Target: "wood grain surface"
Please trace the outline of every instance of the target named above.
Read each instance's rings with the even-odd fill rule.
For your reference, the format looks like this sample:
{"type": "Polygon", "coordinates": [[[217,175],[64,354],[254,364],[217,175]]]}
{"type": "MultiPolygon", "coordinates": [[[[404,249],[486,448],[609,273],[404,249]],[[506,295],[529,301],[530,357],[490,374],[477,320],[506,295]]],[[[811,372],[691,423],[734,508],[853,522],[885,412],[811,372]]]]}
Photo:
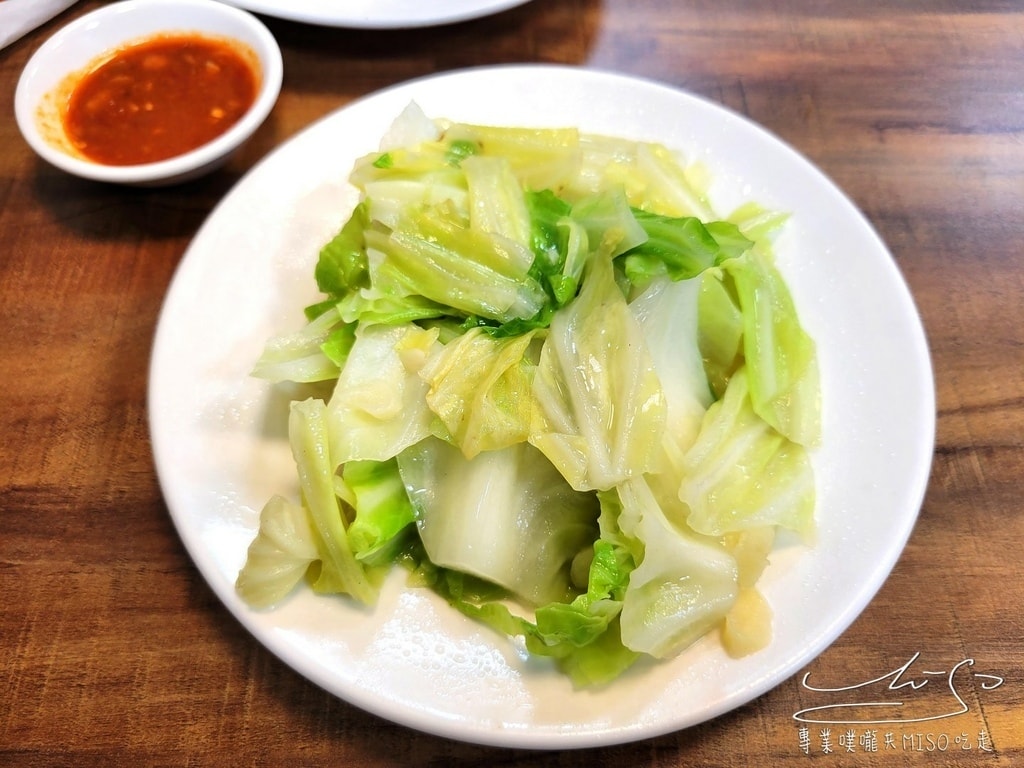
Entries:
{"type": "Polygon", "coordinates": [[[161,190],[122,189],[76,180],[42,163],[21,139],[12,114],[16,80],[32,52],[62,24],[104,3],[88,0],[0,52],[0,766],[760,766],[1024,765],[1024,514],[1024,4],[1007,0],[858,0],[538,0],[491,17],[432,29],[366,32],[265,19],[283,48],[286,81],[272,116],[231,165],[200,181],[161,190]],[[199,576],[173,528],[154,473],[146,414],[147,369],[158,312],[173,272],[195,231],[221,197],[262,156],[322,116],[382,87],[437,71],[506,62],[553,62],[635,74],[675,85],[742,113],[787,141],[821,167],[861,208],[889,246],[917,302],[929,339],[936,378],[937,436],[932,476],[916,528],[890,578],[859,619],[807,669],[749,704],[700,726],[639,743],[598,749],[539,753],[472,746],[414,732],[358,710],[319,689],[273,657],[236,623],[199,576]],[[815,701],[802,678],[824,685],[853,684],[912,663],[907,679],[965,662],[960,690],[969,711],[955,717],[915,724],[801,729],[791,715],[815,701]]]}

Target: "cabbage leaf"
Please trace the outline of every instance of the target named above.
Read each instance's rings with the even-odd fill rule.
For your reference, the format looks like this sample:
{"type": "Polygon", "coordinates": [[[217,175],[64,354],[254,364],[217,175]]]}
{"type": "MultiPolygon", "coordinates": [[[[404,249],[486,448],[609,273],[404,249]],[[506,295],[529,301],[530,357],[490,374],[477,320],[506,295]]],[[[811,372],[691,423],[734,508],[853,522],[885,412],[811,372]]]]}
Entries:
{"type": "Polygon", "coordinates": [[[327,409],[331,455],[338,465],[353,460],[385,461],[432,432],[435,419],[425,400],[428,386],[418,375],[417,360],[420,366],[437,338],[437,333],[422,329],[413,324],[395,326],[383,325],[360,326],[345,366],[339,376],[327,409]]]}
{"type": "Polygon", "coordinates": [[[541,453],[525,442],[499,450],[482,452],[469,461],[459,449],[438,438],[428,438],[405,450],[397,457],[400,473],[416,512],[416,521],[422,543],[431,561],[437,566],[459,570],[499,585],[533,605],[565,600],[575,594],[570,578],[572,562],[581,550],[590,547],[596,536],[598,508],[593,495],[575,492],[541,453]]]}
{"type": "Polygon", "coordinates": [[[643,554],[637,567],[631,572],[620,615],[622,642],[627,648],[659,658],[674,656],[720,624],[727,614],[738,594],[738,575],[735,561],[717,541],[705,539],[670,521],[642,477],[620,484],[618,491],[623,507],[620,525],[624,533],[642,542],[643,554]]]}
{"type": "Polygon", "coordinates": [[[531,393],[532,373],[535,364],[528,352],[535,334],[531,332],[512,337],[496,338],[476,327],[437,348],[429,357],[418,374],[429,386],[425,396],[430,409],[438,416],[466,457],[471,458],[482,451],[500,449],[526,440],[529,434],[532,399],[531,393]]]}
{"type": "Polygon", "coordinates": [[[292,403],[289,418],[289,438],[297,468],[303,502],[307,506],[318,537],[320,571],[313,584],[314,590],[324,593],[347,593],[360,602],[369,604],[375,602],[378,590],[370,581],[364,568],[355,557],[348,539],[346,523],[334,484],[336,462],[331,457],[329,449],[327,407],[321,400],[310,398],[292,403]]]}
{"type": "Polygon", "coordinates": [[[786,438],[758,416],[751,403],[746,367],[732,375],[723,398],[709,408],[696,441],[684,457],[682,483],[678,494],[689,510],[687,522],[698,533],[715,536],[766,526],[781,526],[805,535],[812,531],[815,499],[814,473],[806,448],[786,438]]]}
{"type": "Polygon", "coordinates": [[[319,559],[316,537],[306,509],[278,495],[273,495],[261,509],[258,533],[249,546],[245,562],[237,578],[236,589],[244,601],[256,608],[268,607],[283,600],[303,578],[313,562],[319,559]]]}
{"type": "Polygon", "coordinates": [[[751,403],[759,416],[788,438],[803,445],[815,445],[820,437],[820,390],[815,343],[801,324],[787,285],[768,255],[752,250],[744,259],[734,259],[723,263],[723,269],[732,281],[743,320],[743,353],[748,372],[751,403]]]}
{"type": "Polygon", "coordinates": [[[667,405],[640,329],[615,281],[609,255],[592,256],[581,293],[574,301],[556,313],[543,346],[534,380],[534,405],[530,442],[541,450],[577,490],[606,490],[633,476],[656,469],[667,405]]]}
{"type": "Polygon", "coordinates": [[[342,480],[353,496],[354,516],[348,528],[348,536],[355,558],[369,565],[387,565],[394,561],[404,545],[415,520],[415,513],[399,473],[396,459],[381,462],[368,460],[346,462],[342,468],[342,480]]]}

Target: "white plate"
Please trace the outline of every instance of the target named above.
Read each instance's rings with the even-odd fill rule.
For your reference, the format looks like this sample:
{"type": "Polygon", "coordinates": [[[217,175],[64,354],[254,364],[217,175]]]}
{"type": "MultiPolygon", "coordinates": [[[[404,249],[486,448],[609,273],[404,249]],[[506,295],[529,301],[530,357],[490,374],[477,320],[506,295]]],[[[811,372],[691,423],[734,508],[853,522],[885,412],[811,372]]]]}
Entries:
{"type": "Polygon", "coordinates": [[[221,0],[254,12],[286,19],[325,26],[373,29],[390,29],[424,27],[459,22],[494,14],[525,3],[529,0],[221,0]]]}
{"type": "Polygon", "coordinates": [[[637,740],[690,726],[747,703],[801,669],[849,626],[887,578],[913,527],[930,471],[935,421],[933,380],[925,337],[911,297],[888,251],[862,216],[833,184],[801,156],[747,120],[693,96],[650,82],[575,68],[513,66],[448,73],[400,85],[361,100],[323,119],[272,153],[228,194],[200,230],[177,271],[160,318],[151,367],[150,416],[157,470],[175,524],[203,576],[228,608],[259,641],[307,678],[361,708],[414,728],[470,742],[532,748],[572,748],[637,740]],[[823,445],[814,457],[819,487],[819,538],[815,547],[783,546],[775,552],[761,582],[775,614],[774,638],[769,648],[741,660],[730,660],[712,635],[669,663],[643,665],[605,690],[578,693],[544,662],[525,659],[510,643],[456,613],[424,590],[404,589],[399,573],[389,581],[375,611],[360,610],[343,599],[317,597],[303,589],[276,611],[254,612],[241,603],[232,588],[265,500],[275,492],[298,493],[287,442],[283,397],[247,374],[269,336],[302,325],[301,308],[318,298],[312,275],[318,248],[345,220],[357,197],[345,180],[355,157],[374,150],[391,120],[413,99],[431,116],[492,124],[579,127],[587,131],[662,142],[713,171],[712,198],[721,213],[748,199],[794,213],[777,245],[778,258],[806,327],[819,343],[824,398],[823,445]]]}

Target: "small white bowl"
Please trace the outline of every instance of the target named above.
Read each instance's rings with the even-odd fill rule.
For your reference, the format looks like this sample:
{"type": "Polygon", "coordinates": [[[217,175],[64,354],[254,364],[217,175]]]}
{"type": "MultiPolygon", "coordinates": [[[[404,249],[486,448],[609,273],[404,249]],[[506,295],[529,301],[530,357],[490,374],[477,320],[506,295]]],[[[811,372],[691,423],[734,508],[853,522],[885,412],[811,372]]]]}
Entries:
{"type": "Polygon", "coordinates": [[[255,16],[241,9],[208,0],[122,0],[82,16],[55,33],[32,55],[21,75],[15,94],[15,117],[20,130],[29,145],[46,161],[69,173],[92,180],[139,186],[158,186],[182,182],[206,174],[226,162],[266,119],[279,96],[283,71],[280,49],[271,33],[255,16]],[[241,119],[221,135],[198,148],[166,160],[129,166],[104,165],[77,155],[64,134],[57,94],[64,82],[105,53],[137,40],[168,33],[198,34],[235,40],[251,48],[259,62],[259,89],[253,105],[241,119]]]}

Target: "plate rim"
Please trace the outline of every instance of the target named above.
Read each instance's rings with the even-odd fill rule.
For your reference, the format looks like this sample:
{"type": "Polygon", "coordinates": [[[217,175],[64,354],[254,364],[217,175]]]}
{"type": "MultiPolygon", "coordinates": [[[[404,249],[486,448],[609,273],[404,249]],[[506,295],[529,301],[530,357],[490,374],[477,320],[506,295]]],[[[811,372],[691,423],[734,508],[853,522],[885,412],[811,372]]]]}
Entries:
{"type": "Polygon", "coordinates": [[[319,26],[371,30],[386,30],[413,29],[459,23],[497,14],[525,4],[532,0],[477,0],[471,7],[415,16],[373,13],[365,14],[353,13],[342,5],[336,10],[319,10],[316,0],[300,0],[296,3],[285,0],[220,0],[251,12],[281,19],[319,26]]]}

